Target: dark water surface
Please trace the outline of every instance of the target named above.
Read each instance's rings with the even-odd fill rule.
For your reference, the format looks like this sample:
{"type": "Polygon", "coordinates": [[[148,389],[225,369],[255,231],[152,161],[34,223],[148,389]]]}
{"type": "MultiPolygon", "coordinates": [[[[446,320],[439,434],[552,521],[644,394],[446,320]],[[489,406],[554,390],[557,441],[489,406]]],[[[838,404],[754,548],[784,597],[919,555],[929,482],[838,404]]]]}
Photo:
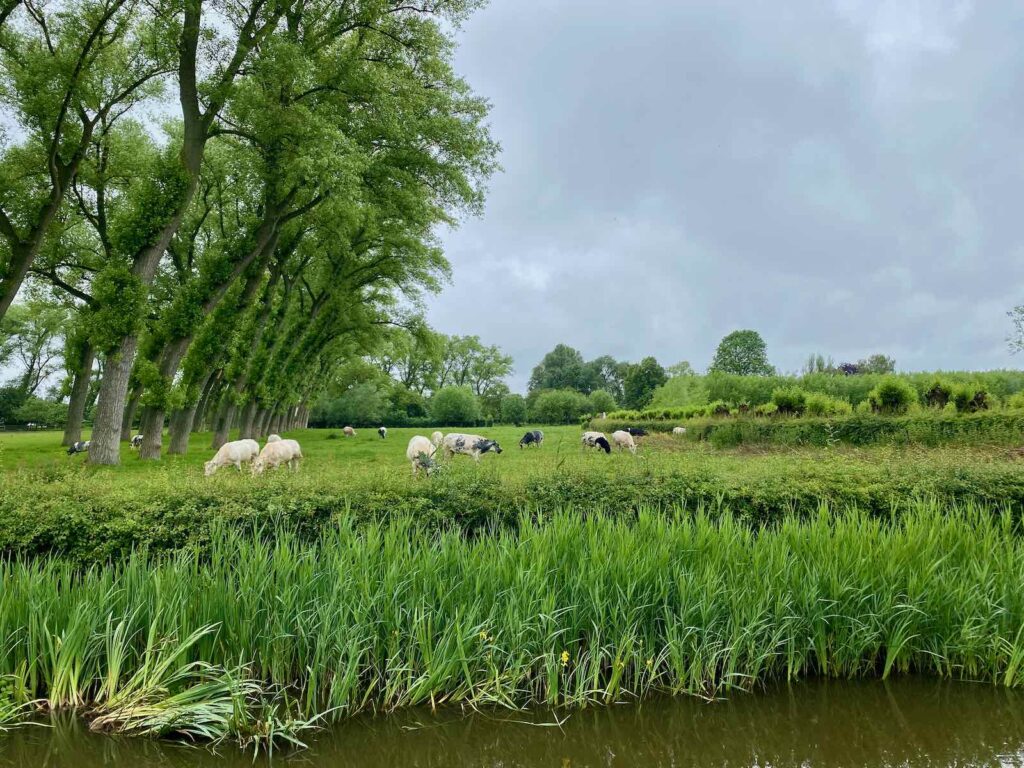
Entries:
{"type": "MultiPolygon", "coordinates": [[[[551,713],[433,714],[421,711],[385,717],[359,718],[315,735],[308,751],[274,757],[273,764],[317,768],[340,766],[485,766],[490,768],[616,766],[1024,766],[1024,694],[991,686],[912,679],[897,682],[803,683],[708,704],[689,699],[673,699],[571,713],[558,728],[551,713]]],[[[60,717],[53,728],[24,728],[0,737],[0,767],[95,768],[102,766],[187,766],[237,768],[254,765],[251,755],[223,747],[215,754],[206,749],[91,734],[77,719],[60,717]]],[[[260,757],[255,766],[269,763],[260,757]]]]}

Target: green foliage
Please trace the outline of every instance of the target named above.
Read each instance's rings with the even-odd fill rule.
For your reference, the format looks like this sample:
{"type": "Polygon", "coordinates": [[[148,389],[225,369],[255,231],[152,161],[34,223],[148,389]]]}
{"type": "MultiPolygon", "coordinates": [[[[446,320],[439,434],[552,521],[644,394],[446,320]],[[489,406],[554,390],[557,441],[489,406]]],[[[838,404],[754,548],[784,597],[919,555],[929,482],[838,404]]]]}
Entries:
{"type": "Polygon", "coordinates": [[[503,397],[501,401],[501,409],[500,413],[502,423],[507,424],[513,424],[517,426],[524,424],[527,419],[527,406],[526,401],[521,395],[515,394],[510,394],[503,397]]]}
{"type": "Polygon", "coordinates": [[[982,385],[975,384],[973,385],[961,385],[955,388],[952,395],[952,400],[958,413],[974,413],[987,410],[993,407],[993,399],[982,385]]]}
{"type": "Polygon", "coordinates": [[[783,415],[802,415],[807,407],[807,394],[802,390],[795,387],[789,387],[785,388],[778,388],[772,391],[771,401],[776,407],[776,413],[783,415]]]}
{"type": "Polygon", "coordinates": [[[640,409],[646,407],[652,400],[654,391],[668,380],[668,376],[654,357],[646,357],[637,364],[629,367],[624,383],[624,389],[623,404],[628,408],[640,409]]]}
{"type": "Polygon", "coordinates": [[[710,377],[691,375],[674,376],[653,393],[649,408],[664,408],[706,405],[709,400],[709,395],[707,383],[710,377]]]}
{"type": "Polygon", "coordinates": [[[581,417],[591,412],[591,402],[586,396],[573,390],[553,390],[540,393],[533,402],[529,412],[530,421],[542,424],[570,424],[578,422],[581,417]]]}
{"type": "Polygon", "coordinates": [[[29,396],[13,411],[10,421],[14,423],[23,424],[33,423],[39,425],[46,425],[51,427],[62,425],[67,418],[68,406],[62,403],[46,400],[33,396],[29,396]]]}
{"type": "Polygon", "coordinates": [[[898,415],[905,414],[918,400],[917,391],[904,379],[894,376],[885,376],[867,396],[872,409],[876,413],[887,415],[898,415]]]}
{"type": "Polygon", "coordinates": [[[625,519],[563,511],[514,518],[503,536],[466,537],[399,516],[359,526],[346,514],[312,537],[283,521],[255,530],[213,529],[205,557],[188,550],[159,559],[140,552],[98,568],[79,571],[57,558],[0,562],[2,648],[0,676],[12,678],[19,695],[47,700],[52,708],[75,706],[123,725],[158,723],[200,739],[229,735],[245,740],[258,722],[266,739],[280,721],[333,718],[442,701],[466,707],[582,706],[675,692],[704,697],[819,673],[846,678],[922,673],[1019,687],[1024,649],[1019,616],[1024,549],[1010,517],[996,508],[917,501],[892,518],[875,519],[863,511],[821,509],[809,519],[788,515],[754,535],[741,515],[720,503],[693,510],[675,505],[664,515],[645,508],[625,519]],[[292,694],[270,707],[261,692],[277,688],[292,694]]]}
{"type": "Polygon", "coordinates": [[[806,396],[805,413],[811,417],[831,417],[848,415],[852,413],[853,409],[849,402],[820,393],[811,393],[806,396]]]}
{"type": "Polygon", "coordinates": [[[430,400],[430,417],[435,424],[443,426],[469,426],[474,425],[481,419],[480,401],[469,387],[446,387],[435,393],[430,400]]]}
{"type": "Polygon", "coordinates": [[[28,397],[25,393],[19,386],[9,386],[5,387],[0,387],[0,423],[17,423],[18,421],[15,416],[18,410],[28,397]]]}
{"type": "Polygon", "coordinates": [[[539,364],[533,369],[529,382],[529,388],[530,392],[542,390],[566,390],[571,389],[584,392],[584,362],[582,354],[577,350],[564,344],[558,344],[551,352],[547,353],[539,364]]]}
{"type": "Polygon", "coordinates": [[[774,373],[774,369],[767,360],[766,345],[760,334],[752,330],[739,330],[729,334],[720,342],[708,372],[716,372],[747,376],[769,376],[774,373]]]}
{"type": "Polygon", "coordinates": [[[925,390],[922,399],[924,405],[931,408],[937,408],[942,409],[952,400],[955,388],[955,385],[948,382],[940,378],[936,378],[932,384],[925,390]]]}
{"type": "Polygon", "coordinates": [[[616,402],[613,396],[605,390],[596,390],[589,395],[589,412],[594,413],[599,413],[611,411],[616,408],[616,402]]]}

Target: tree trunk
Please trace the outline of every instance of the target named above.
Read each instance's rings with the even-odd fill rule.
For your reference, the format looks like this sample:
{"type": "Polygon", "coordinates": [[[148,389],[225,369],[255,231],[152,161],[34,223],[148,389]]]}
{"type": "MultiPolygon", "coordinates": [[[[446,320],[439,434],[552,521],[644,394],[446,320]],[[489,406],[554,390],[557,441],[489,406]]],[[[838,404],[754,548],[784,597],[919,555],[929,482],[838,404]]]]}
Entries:
{"type": "Polygon", "coordinates": [[[132,391],[122,417],[120,433],[120,441],[125,442],[131,441],[132,436],[132,430],[134,419],[141,397],[142,391],[141,386],[137,385],[132,391]]]}
{"type": "Polygon", "coordinates": [[[257,406],[255,400],[250,400],[243,408],[241,414],[239,430],[239,439],[252,438],[256,436],[255,419],[257,406]]]}
{"type": "Polygon", "coordinates": [[[230,393],[226,393],[217,418],[217,422],[212,441],[211,446],[214,450],[218,449],[228,441],[229,434],[233,424],[237,409],[237,407],[230,395],[230,393]]]}
{"type": "Polygon", "coordinates": [[[144,435],[139,458],[157,460],[161,459],[162,435],[165,417],[165,411],[161,408],[155,406],[146,408],[140,421],[140,432],[144,435]]]}
{"type": "Polygon", "coordinates": [[[120,449],[119,440],[130,376],[137,346],[137,337],[129,336],[124,338],[116,355],[108,357],[104,370],[95,417],[89,452],[89,462],[95,464],[117,465],[120,461],[120,449]]]}
{"type": "Polygon", "coordinates": [[[95,355],[91,345],[85,344],[82,349],[82,353],[77,363],[70,397],[67,421],[61,445],[68,446],[81,440],[82,424],[86,407],[92,376],[92,369],[95,355]]]}
{"type": "Polygon", "coordinates": [[[202,389],[202,393],[195,408],[190,431],[200,431],[205,418],[208,405],[211,399],[211,393],[215,388],[220,374],[211,376],[202,389]]]}
{"type": "Polygon", "coordinates": [[[196,412],[197,406],[193,405],[188,407],[172,412],[169,422],[169,454],[183,455],[187,453],[191,431],[196,412]]]}

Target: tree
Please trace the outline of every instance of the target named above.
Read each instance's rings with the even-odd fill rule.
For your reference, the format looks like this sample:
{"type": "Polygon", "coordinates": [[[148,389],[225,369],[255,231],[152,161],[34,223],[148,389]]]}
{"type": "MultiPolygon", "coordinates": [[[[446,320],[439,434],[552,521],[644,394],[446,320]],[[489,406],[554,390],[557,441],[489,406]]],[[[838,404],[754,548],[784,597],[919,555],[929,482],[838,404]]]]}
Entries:
{"type": "Polygon", "coordinates": [[[617,404],[613,396],[605,390],[596,390],[589,395],[590,412],[596,414],[615,410],[617,404]]]}
{"type": "Polygon", "coordinates": [[[580,391],[581,386],[585,386],[584,369],[584,362],[581,352],[565,344],[558,344],[552,351],[546,354],[542,360],[532,371],[528,386],[530,392],[549,389],[571,389],[580,391]]]}
{"type": "Polygon", "coordinates": [[[867,374],[890,374],[895,372],[896,363],[894,359],[883,354],[874,354],[867,358],[858,361],[856,365],[859,372],[867,374]]]}
{"type": "Polygon", "coordinates": [[[509,387],[503,382],[497,382],[488,387],[486,390],[478,395],[480,402],[483,416],[490,421],[498,421],[501,417],[501,405],[504,398],[508,396],[510,392],[509,387]]]}
{"type": "Polygon", "coordinates": [[[26,303],[14,305],[0,323],[0,358],[7,357],[16,367],[18,373],[13,383],[24,396],[34,395],[44,381],[60,369],[62,358],[61,341],[66,328],[68,312],[64,307],[38,300],[32,300],[26,303]]]}
{"type": "Polygon", "coordinates": [[[574,390],[569,389],[545,391],[539,394],[530,410],[530,417],[532,421],[544,424],[568,424],[577,422],[583,416],[589,412],[590,402],[586,396],[574,390]]]}
{"type": "Polygon", "coordinates": [[[645,407],[651,402],[655,390],[664,384],[670,378],[654,357],[648,356],[629,369],[624,386],[624,404],[626,408],[639,410],[645,407]]]}
{"type": "Polygon", "coordinates": [[[688,361],[683,360],[667,368],[666,372],[670,378],[673,378],[681,376],[694,376],[696,373],[688,361]]]}
{"type": "Polygon", "coordinates": [[[610,356],[604,355],[584,364],[584,377],[577,389],[585,393],[592,393],[598,390],[606,390],[617,402],[622,400],[624,392],[624,381],[629,369],[629,364],[617,361],[610,356]]]}
{"type": "Polygon", "coordinates": [[[518,426],[522,425],[527,420],[527,407],[525,399],[520,394],[509,394],[502,398],[501,405],[501,422],[507,424],[512,424],[518,426]]]}
{"type": "Polygon", "coordinates": [[[481,414],[480,405],[477,397],[469,387],[453,387],[441,388],[430,400],[430,416],[437,426],[473,426],[480,420],[481,414]]]}
{"type": "Polygon", "coordinates": [[[436,385],[440,388],[448,386],[469,386],[477,395],[481,395],[490,387],[496,384],[512,372],[513,358],[502,353],[496,345],[485,346],[478,336],[451,336],[445,338],[441,360],[436,372],[436,385]]]}
{"type": "Polygon", "coordinates": [[[767,362],[766,345],[760,334],[753,330],[740,330],[731,333],[724,337],[718,346],[709,371],[754,376],[771,376],[775,369],[767,362]]]}
{"type": "Polygon", "coordinates": [[[1016,354],[1024,350],[1024,304],[1015,306],[1012,310],[1007,312],[1013,327],[1011,334],[1006,340],[1010,349],[1011,353],[1016,354]]]}

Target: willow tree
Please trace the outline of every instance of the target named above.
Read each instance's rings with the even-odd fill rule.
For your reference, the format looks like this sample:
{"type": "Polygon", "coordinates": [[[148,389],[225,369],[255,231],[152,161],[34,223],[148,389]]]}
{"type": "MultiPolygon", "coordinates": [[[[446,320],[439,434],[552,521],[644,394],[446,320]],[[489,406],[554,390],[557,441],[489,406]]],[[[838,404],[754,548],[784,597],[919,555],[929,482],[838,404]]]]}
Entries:
{"type": "Polygon", "coordinates": [[[151,5],[137,0],[81,0],[61,3],[3,2],[0,6],[0,112],[19,128],[14,143],[0,147],[0,319],[7,312],[48,235],[56,224],[98,125],[158,94],[161,78],[169,69],[166,40],[161,37],[151,5]]]}
{"type": "MultiPolygon", "coordinates": [[[[451,127],[473,127],[446,143],[432,143],[430,135],[415,137],[432,161],[461,173],[461,166],[482,167],[492,163],[493,146],[476,127],[484,108],[450,72],[451,43],[438,21],[459,21],[477,2],[442,0],[423,7],[373,0],[340,4],[326,0],[251,2],[226,7],[230,23],[203,28],[203,2],[189,0],[169,24],[178,43],[178,87],[181,110],[180,140],[172,141],[152,179],[135,190],[133,214],[120,222],[113,243],[123,260],[97,279],[105,289],[96,299],[101,304],[119,303],[126,323],[116,346],[107,356],[89,461],[114,464],[118,462],[117,441],[131,372],[139,342],[143,304],[160,263],[187,214],[201,177],[203,156],[213,138],[230,135],[246,143],[254,137],[235,120],[244,117],[247,99],[260,89],[249,86],[265,76],[282,86],[291,103],[307,102],[319,116],[340,104],[349,109],[349,117],[381,108],[397,117],[393,99],[407,101],[414,86],[422,91],[451,86],[456,107],[443,116],[451,127]],[[234,35],[220,45],[198,46],[201,35],[229,29],[234,35]],[[332,75],[312,80],[305,89],[292,91],[288,85],[300,82],[310,61],[310,71],[332,75]],[[279,54],[290,47],[310,55],[290,58],[279,54]],[[214,61],[200,61],[200,52],[213,57],[214,61]],[[198,72],[210,72],[203,81],[198,72]]],[[[275,205],[285,199],[290,190],[284,187],[263,200],[275,205]]],[[[280,208],[286,217],[299,197],[280,208]]],[[[470,180],[454,180],[456,186],[474,187],[470,180]]],[[[200,305],[208,317],[216,303],[200,305]]],[[[331,148],[344,155],[348,143],[331,148]]],[[[166,382],[170,363],[158,375],[166,382]]],[[[451,184],[442,184],[442,195],[450,192],[451,184]]],[[[150,456],[160,449],[158,445],[148,446],[150,456]]],[[[272,128],[294,128],[282,122],[272,128]]],[[[257,145],[270,145],[259,135],[257,145]]],[[[388,152],[383,144],[374,152],[388,152]]]]}

